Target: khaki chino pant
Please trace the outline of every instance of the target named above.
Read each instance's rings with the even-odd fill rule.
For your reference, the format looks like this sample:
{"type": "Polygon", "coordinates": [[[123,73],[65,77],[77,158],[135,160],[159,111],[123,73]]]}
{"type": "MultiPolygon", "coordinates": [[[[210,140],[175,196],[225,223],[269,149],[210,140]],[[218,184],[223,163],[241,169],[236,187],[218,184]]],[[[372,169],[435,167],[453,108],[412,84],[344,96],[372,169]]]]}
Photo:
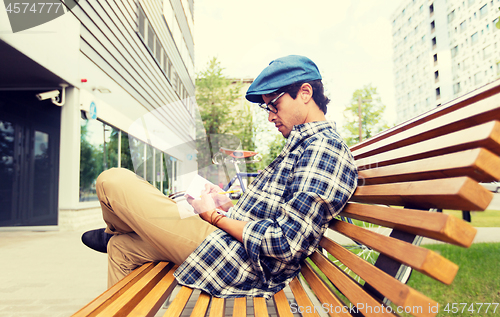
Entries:
{"type": "Polygon", "coordinates": [[[217,229],[197,216],[181,219],[177,205],[173,200],[167,197],[149,183],[127,169],[113,168],[104,172],[98,177],[96,185],[97,194],[103,211],[103,218],[107,225],[106,232],[115,234],[108,243],[108,287],[112,286],[130,272],[142,264],[161,260],[181,264],[202,242],[208,235],[217,229]]]}

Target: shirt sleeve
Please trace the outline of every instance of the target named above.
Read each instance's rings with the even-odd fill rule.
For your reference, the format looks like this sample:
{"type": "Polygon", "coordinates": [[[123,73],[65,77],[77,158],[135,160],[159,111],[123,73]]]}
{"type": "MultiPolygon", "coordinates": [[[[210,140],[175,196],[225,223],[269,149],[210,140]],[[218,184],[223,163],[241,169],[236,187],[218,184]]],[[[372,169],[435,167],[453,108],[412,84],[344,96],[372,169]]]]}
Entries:
{"type": "Polygon", "coordinates": [[[281,265],[296,264],[303,260],[316,249],[329,221],[341,211],[355,190],[357,182],[357,172],[351,153],[344,143],[335,139],[317,139],[307,146],[296,162],[291,179],[287,184],[287,190],[290,194],[284,197],[273,218],[250,222],[244,227],[243,238],[244,245],[255,269],[259,272],[264,283],[281,265]]]}

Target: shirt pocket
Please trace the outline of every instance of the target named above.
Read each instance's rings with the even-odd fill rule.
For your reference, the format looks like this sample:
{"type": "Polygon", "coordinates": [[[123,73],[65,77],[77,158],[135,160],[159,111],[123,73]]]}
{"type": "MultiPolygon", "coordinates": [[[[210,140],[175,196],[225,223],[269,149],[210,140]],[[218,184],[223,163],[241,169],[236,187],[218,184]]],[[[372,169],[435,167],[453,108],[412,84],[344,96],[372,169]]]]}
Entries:
{"type": "Polygon", "coordinates": [[[266,193],[274,196],[283,197],[286,190],[290,182],[289,177],[292,173],[293,165],[288,163],[284,161],[279,165],[277,165],[271,175],[270,175],[262,189],[266,193]]]}

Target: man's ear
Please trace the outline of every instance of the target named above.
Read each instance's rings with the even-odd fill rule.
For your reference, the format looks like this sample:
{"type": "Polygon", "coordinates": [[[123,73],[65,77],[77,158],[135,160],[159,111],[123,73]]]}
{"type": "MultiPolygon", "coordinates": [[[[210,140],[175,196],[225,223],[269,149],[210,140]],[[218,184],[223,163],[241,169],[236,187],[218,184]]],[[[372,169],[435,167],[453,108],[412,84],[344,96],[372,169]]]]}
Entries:
{"type": "Polygon", "coordinates": [[[312,101],[313,91],[312,86],[308,83],[304,83],[299,90],[298,95],[302,99],[304,103],[308,103],[311,99],[312,101]]]}

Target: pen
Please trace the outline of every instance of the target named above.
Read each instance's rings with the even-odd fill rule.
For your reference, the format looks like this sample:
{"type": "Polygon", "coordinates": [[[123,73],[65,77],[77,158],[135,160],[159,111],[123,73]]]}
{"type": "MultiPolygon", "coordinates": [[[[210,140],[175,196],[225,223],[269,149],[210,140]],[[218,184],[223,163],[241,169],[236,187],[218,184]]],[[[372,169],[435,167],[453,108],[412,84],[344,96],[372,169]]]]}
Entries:
{"type": "Polygon", "coordinates": [[[226,194],[231,193],[238,192],[241,190],[230,190],[232,191],[220,192],[217,194],[226,194]]]}
{"type": "Polygon", "coordinates": [[[227,194],[231,193],[240,192],[240,190],[232,190],[230,191],[220,192],[217,194],[227,194]]]}

